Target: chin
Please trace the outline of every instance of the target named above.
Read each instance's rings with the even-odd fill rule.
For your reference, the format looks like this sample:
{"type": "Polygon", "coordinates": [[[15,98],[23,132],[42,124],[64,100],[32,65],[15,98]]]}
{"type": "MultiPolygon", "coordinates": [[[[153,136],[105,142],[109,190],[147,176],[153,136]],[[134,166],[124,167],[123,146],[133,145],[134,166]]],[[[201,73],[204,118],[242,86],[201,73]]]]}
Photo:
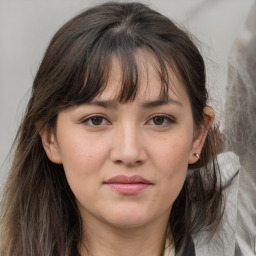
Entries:
{"type": "Polygon", "coordinates": [[[122,218],[119,217],[118,219],[112,220],[109,221],[109,224],[114,227],[120,229],[138,228],[139,228],[151,222],[150,221],[150,220],[141,219],[137,218],[138,219],[126,217],[122,218]]]}
{"type": "Polygon", "coordinates": [[[118,209],[115,210],[108,213],[104,214],[104,221],[117,228],[133,228],[140,227],[145,225],[151,221],[151,215],[150,217],[148,211],[137,211],[134,209],[127,209],[123,208],[122,210],[118,209]]]}

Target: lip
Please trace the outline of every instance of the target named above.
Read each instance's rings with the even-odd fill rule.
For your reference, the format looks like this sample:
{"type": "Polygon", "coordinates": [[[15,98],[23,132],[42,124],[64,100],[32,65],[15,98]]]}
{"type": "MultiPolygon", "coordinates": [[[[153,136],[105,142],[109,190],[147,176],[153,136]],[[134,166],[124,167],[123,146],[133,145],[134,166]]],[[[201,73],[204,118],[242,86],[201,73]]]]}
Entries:
{"type": "Polygon", "coordinates": [[[118,175],[111,178],[103,183],[104,184],[108,186],[112,189],[124,195],[135,195],[139,193],[154,184],[141,176],[137,175],[129,176],[122,175],[118,175]]]}

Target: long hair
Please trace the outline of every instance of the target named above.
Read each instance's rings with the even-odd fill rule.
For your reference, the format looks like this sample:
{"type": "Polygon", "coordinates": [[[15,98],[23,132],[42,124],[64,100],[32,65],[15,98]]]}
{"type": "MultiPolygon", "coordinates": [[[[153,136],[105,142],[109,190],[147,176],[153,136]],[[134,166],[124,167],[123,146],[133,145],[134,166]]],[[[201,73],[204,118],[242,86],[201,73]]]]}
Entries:
{"type": "MultiPolygon", "coordinates": [[[[173,71],[184,86],[190,99],[195,128],[199,128],[203,123],[204,117],[203,109],[207,104],[208,97],[206,88],[205,69],[203,58],[188,34],[176,26],[171,20],[142,4],[138,3],[107,3],[87,10],[72,19],[59,29],[50,42],[33,83],[32,94],[25,115],[17,133],[15,153],[12,166],[5,187],[1,202],[0,251],[0,256],[48,256],[59,255],[70,256],[79,255],[78,246],[81,237],[82,227],[81,217],[77,208],[74,196],[67,182],[62,165],[53,164],[48,158],[43,148],[39,132],[43,127],[55,128],[57,116],[59,112],[69,107],[89,102],[104,90],[108,80],[113,54],[117,57],[121,65],[122,73],[122,87],[118,95],[118,102],[125,102],[134,100],[139,87],[138,83],[139,75],[136,59],[136,52],[140,50],[151,53],[159,64],[156,70],[162,82],[161,96],[165,98],[170,87],[169,67],[173,71]]],[[[189,166],[190,170],[182,189],[172,208],[169,221],[171,233],[166,235],[171,237],[177,255],[182,255],[187,247],[191,237],[201,230],[208,230],[213,232],[220,220],[222,211],[222,194],[217,165],[215,157],[219,148],[219,135],[217,127],[212,127],[208,134],[198,163],[189,166]]]]}

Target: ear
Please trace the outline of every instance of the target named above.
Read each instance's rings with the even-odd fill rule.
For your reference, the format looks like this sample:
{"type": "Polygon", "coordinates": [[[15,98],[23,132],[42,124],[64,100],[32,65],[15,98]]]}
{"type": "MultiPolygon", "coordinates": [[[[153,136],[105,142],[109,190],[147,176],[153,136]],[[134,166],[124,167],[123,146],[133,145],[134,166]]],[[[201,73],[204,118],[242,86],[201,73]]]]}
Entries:
{"type": "Polygon", "coordinates": [[[61,158],[60,156],[57,142],[56,137],[53,131],[48,127],[42,128],[39,132],[42,142],[42,144],[46,153],[48,157],[53,163],[60,164],[62,163],[61,158]]]}
{"type": "Polygon", "coordinates": [[[198,128],[193,141],[192,147],[189,158],[189,164],[193,164],[197,162],[200,159],[194,154],[198,154],[200,156],[207,134],[214,120],[215,115],[213,110],[212,108],[207,106],[207,107],[204,108],[204,123],[199,127],[198,128]]]}

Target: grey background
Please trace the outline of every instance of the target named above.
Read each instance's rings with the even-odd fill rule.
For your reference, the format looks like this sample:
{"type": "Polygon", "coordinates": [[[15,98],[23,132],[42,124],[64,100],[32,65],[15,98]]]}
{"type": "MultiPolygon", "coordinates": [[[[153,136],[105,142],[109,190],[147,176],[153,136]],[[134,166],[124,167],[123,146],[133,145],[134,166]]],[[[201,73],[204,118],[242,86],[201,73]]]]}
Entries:
{"type": "MultiPolygon", "coordinates": [[[[9,153],[28,100],[32,83],[44,52],[52,36],[62,24],[78,13],[82,10],[88,7],[105,1],[79,0],[60,1],[54,0],[43,1],[35,0],[31,1],[19,0],[0,1],[0,132],[0,187],[3,183],[11,163],[12,153],[9,153]]],[[[139,2],[147,3],[153,8],[181,24],[196,36],[199,40],[198,44],[205,58],[207,67],[208,81],[211,97],[211,103],[215,108],[217,112],[217,121],[223,122],[222,112],[223,113],[225,91],[227,72],[227,61],[229,53],[235,38],[241,30],[249,10],[253,3],[253,0],[157,0],[146,1],[139,2]]]]}

